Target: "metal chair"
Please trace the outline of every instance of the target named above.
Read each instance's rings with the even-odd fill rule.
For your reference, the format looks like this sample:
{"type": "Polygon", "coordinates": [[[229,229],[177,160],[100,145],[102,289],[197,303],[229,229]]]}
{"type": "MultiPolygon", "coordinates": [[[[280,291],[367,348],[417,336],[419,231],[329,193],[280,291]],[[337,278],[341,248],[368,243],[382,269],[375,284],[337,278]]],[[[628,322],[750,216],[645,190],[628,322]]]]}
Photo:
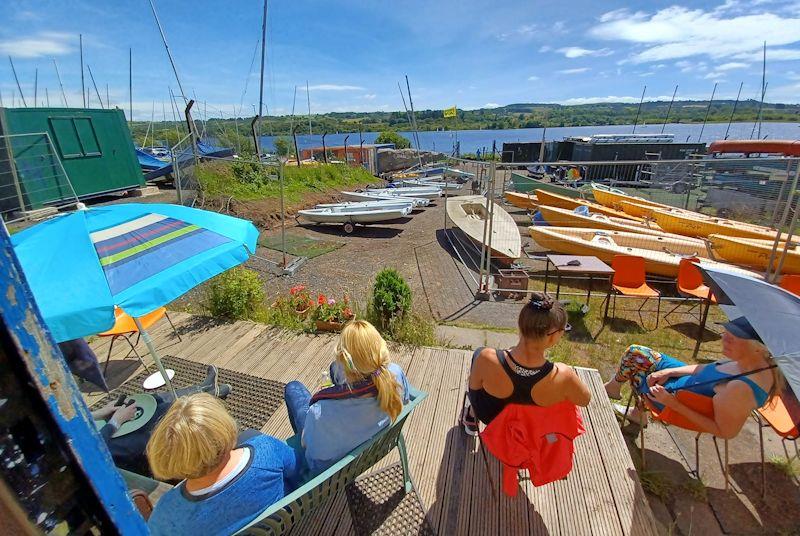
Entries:
{"type": "MultiPolygon", "coordinates": [[[[146,370],[150,372],[141,355],[137,352],[136,348],[141,334],[133,318],[126,313],[119,307],[115,307],[115,325],[109,330],[98,335],[101,337],[111,337],[111,341],[108,352],[103,371],[105,376],[114,344],[117,338],[123,338],[130,346],[132,351],[146,370]],[[136,333],[136,339],[135,343],[131,341],[131,337],[136,333]]],[[[168,315],[165,307],[161,307],[139,318],[141,324],[144,329],[148,329],[163,317],[166,317],[179,341],[181,341],[180,336],[168,315]]]]}
{"type": "Polygon", "coordinates": [[[649,286],[646,280],[645,260],[641,257],[624,255],[615,255],[612,261],[614,272],[612,287],[614,291],[613,300],[612,316],[616,317],[616,295],[621,294],[627,296],[645,298],[637,311],[643,326],[644,324],[641,313],[642,309],[650,298],[657,298],[657,315],[654,330],[659,324],[661,295],[659,291],[649,286]]]}
{"type": "Polygon", "coordinates": [[[791,274],[793,275],[784,275],[781,279],[779,286],[784,289],[796,295],[800,296],[800,275],[791,274]]]}

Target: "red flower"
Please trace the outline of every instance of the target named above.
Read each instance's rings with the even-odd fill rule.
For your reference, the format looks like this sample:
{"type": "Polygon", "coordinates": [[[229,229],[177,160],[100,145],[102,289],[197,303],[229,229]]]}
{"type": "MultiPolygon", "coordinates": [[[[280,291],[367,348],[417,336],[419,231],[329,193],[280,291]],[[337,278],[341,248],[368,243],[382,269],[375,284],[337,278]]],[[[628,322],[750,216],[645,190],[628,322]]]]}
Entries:
{"type": "Polygon", "coordinates": [[[318,297],[317,303],[320,305],[323,305],[327,303],[327,299],[326,298],[323,294],[319,294],[318,297]]]}
{"type": "Polygon", "coordinates": [[[343,311],[345,318],[349,318],[353,316],[353,314],[352,310],[348,307],[346,307],[343,311]]]}

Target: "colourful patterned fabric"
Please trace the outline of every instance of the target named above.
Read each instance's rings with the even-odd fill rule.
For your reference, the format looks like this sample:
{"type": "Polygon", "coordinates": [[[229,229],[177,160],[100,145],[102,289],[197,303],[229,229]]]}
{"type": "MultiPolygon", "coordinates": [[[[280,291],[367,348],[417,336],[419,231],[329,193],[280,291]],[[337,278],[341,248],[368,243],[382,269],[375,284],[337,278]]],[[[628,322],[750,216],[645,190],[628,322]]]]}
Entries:
{"type": "Polygon", "coordinates": [[[623,356],[620,365],[619,369],[615,376],[614,380],[618,382],[626,383],[630,382],[637,390],[648,374],[654,372],[662,358],[662,354],[648,347],[639,345],[630,345],[623,356]]]}
{"type": "Polygon", "coordinates": [[[139,282],[196,255],[231,241],[227,238],[207,229],[173,218],[152,213],[90,234],[91,238],[112,293],[117,294],[139,282]]]}

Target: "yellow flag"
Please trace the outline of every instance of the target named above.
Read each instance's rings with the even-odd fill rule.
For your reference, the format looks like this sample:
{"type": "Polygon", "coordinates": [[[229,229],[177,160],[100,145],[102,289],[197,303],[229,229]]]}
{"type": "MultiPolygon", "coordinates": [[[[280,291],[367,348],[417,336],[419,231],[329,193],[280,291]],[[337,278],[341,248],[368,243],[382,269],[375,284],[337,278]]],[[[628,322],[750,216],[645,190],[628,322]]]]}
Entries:
{"type": "Polygon", "coordinates": [[[443,116],[444,118],[457,117],[457,109],[455,106],[450,108],[443,110],[443,116]]]}

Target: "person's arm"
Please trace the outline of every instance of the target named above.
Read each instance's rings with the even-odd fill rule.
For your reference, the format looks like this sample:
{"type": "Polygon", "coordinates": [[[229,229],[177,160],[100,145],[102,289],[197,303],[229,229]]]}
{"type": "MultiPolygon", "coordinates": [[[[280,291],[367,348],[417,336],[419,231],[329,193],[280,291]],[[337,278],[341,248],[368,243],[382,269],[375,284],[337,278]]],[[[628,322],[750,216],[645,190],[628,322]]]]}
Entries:
{"type": "Polygon", "coordinates": [[[558,365],[561,372],[565,373],[568,387],[567,392],[567,399],[575,405],[583,407],[587,407],[591,400],[591,393],[588,387],[578,376],[572,367],[562,365],[558,365]]]}
{"type": "Polygon", "coordinates": [[[301,469],[301,465],[298,460],[298,452],[293,449],[283,441],[271,436],[267,436],[270,440],[279,460],[283,474],[284,479],[295,484],[299,481],[301,469]]]}
{"type": "Polygon", "coordinates": [[[473,360],[468,381],[469,389],[477,390],[482,388],[484,379],[486,375],[486,371],[492,361],[488,355],[492,350],[488,348],[483,348],[473,360]]]}
{"type": "Polygon", "coordinates": [[[685,366],[661,369],[652,373],[647,376],[647,380],[648,386],[658,385],[662,385],[666,380],[683,376],[693,375],[699,372],[708,365],[685,365],[685,366]]]}
{"type": "MultiPolygon", "coordinates": [[[[134,418],[136,413],[136,407],[134,403],[128,406],[118,406],[111,417],[104,426],[100,429],[100,433],[104,440],[104,441],[108,442],[116,432],[122,424],[134,418]]],[[[102,411],[103,409],[97,411],[102,411]]]]}
{"type": "Polygon", "coordinates": [[[706,416],[685,405],[662,386],[658,385],[650,388],[650,398],[679,413],[698,425],[704,431],[724,439],[731,439],[738,435],[751,412],[755,407],[755,401],[751,390],[744,382],[736,381],[731,381],[723,387],[713,398],[713,417],[706,416]]]}

